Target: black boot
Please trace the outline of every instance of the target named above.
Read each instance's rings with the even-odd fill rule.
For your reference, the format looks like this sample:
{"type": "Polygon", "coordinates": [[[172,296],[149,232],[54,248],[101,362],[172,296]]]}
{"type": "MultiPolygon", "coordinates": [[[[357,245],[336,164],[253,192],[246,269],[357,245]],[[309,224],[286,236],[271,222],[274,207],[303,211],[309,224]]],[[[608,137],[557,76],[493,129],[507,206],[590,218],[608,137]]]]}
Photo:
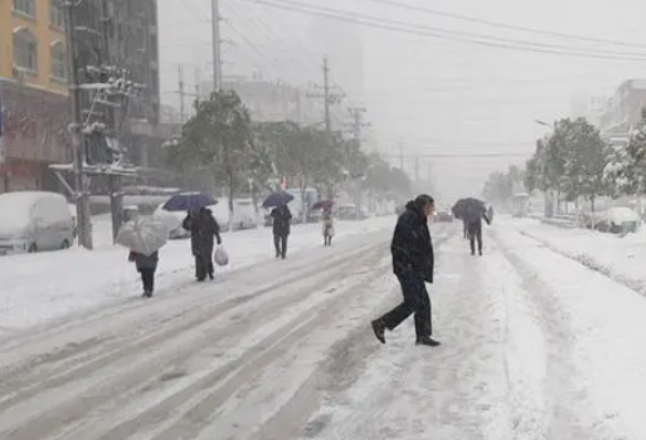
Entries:
{"type": "Polygon", "coordinates": [[[416,340],[416,345],[421,345],[425,346],[436,347],[441,345],[440,342],[435,340],[430,337],[421,337],[416,340]]]}
{"type": "Polygon", "coordinates": [[[376,337],[382,344],[386,344],[385,335],[385,331],[386,327],[385,324],[382,319],[379,319],[372,321],[371,325],[373,330],[376,337]]]}

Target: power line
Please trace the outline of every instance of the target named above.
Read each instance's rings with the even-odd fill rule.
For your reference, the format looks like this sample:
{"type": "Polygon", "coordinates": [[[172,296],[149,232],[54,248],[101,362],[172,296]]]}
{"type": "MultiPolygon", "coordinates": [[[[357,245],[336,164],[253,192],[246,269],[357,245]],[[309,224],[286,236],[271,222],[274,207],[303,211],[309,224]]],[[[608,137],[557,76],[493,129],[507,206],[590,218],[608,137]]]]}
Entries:
{"type": "Polygon", "coordinates": [[[304,7],[297,3],[286,0],[244,0],[244,1],[261,4],[284,10],[312,16],[320,16],[379,29],[392,31],[482,46],[518,51],[539,53],[582,58],[599,59],[622,61],[646,61],[646,54],[638,54],[587,50],[572,47],[535,43],[524,41],[500,38],[454,31],[409,23],[366,16],[350,17],[343,11],[313,6],[304,7]],[[627,56],[621,57],[612,54],[622,54],[627,56]]]}
{"type": "Polygon", "coordinates": [[[400,159],[405,158],[413,158],[417,157],[422,158],[481,158],[490,157],[494,158],[507,157],[525,157],[529,158],[533,153],[529,152],[523,153],[507,153],[498,152],[494,153],[466,153],[462,154],[444,153],[409,154],[380,154],[380,156],[390,158],[396,158],[400,159]]]}
{"type": "MultiPolygon", "coordinates": [[[[245,22],[251,25],[252,28],[260,33],[263,40],[267,41],[273,44],[272,56],[276,58],[276,53],[280,54],[282,60],[281,64],[293,64],[295,68],[309,70],[310,76],[314,77],[314,71],[318,76],[318,70],[314,68],[318,62],[313,62],[304,58],[300,52],[296,52],[296,57],[288,57],[286,54],[294,51],[284,50],[289,48],[289,44],[282,38],[279,32],[275,31],[272,25],[272,20],[267,20],[267,14],[260,14],[263,16],[258,18],[251,8],[246,8],[240,4],[234,4],[244,9],[241,13],[235,13],[245,18],[245,22]]],[[[234,7],[233,3],[230,7],[234,7]]]]}
{"type": "Polygon", "coordinates": [[[646,49],[645,45],[620,41],[603,39],[544,30],[498,22],[490,21],[453,13],[412,5],[404,4],[391,0],[363,0],[366,1],[388,5],[403,9],[439,16],[450,18],[457,20],[486,25],[492,27],[504,29],[513,30],[548,36],[557,37],[569,40],[620,46],[646,49]]]}

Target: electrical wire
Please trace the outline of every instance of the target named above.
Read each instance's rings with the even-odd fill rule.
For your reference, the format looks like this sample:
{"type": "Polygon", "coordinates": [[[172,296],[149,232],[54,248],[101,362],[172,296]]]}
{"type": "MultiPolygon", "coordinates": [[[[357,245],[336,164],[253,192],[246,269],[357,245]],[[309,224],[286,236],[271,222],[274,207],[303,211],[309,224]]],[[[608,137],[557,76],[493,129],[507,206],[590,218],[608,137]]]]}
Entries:
{"type": "Polygon", "coordinates": [[[594,51],[571,47],[537,43],[493,37],[469,33],[453,31],[410,23],[362,15],[349,16],[347,11],[343,11],[309,5],[305,6],[288,0],[242,0],[248,2],[261,4],[280,9],[312,16],[319,16],[378,29],[428,37],[475,45],[525,52],[530,52],[572,57],[622,61],[646,61],[646,54],[628,53],[618,53],[626,56],[613,56],[619,52],[594,51]]]}
{"type": "Polygon", "coordinates": [[[561,38],[576,41],[637,48],[646,49],[646,45],[634,43],[583,36],[544,30],[522,26],[503,23],[476,18],[454,13],[412,5],[403,4],[393,0],[362,0],[365,1],[392,6],[398,8],[438,16],[449,18],[462,21],[480,24],[496,28],[519,31],[535,34],[561,38]]]}

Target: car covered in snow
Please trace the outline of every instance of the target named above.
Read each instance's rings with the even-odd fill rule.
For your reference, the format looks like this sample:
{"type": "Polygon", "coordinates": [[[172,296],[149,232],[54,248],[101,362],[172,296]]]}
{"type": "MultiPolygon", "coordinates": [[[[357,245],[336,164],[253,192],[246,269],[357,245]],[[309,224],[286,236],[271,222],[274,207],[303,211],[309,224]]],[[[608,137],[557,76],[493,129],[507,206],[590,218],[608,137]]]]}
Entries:
{"type": "Polygon", "coordinates": [[[433,219],[437,222],[453,222],[454,218],[450,210],[440,210],[436,212],[435,213],[433,219]]]}
{"type": "Polygon", "coordinates": [[[74,243],[75,224],[65,197],[58,193],[37,191],[21,191],[7,193],[0,195],[0,255],[29,252],[31,253],[69,248],[74,243]]]}

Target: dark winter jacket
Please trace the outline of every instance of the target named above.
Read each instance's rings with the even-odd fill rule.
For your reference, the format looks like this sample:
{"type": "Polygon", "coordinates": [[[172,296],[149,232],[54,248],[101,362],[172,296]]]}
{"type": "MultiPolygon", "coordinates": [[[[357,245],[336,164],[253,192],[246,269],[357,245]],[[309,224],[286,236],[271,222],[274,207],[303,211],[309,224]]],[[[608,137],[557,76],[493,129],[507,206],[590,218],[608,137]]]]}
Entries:
{"type": "Polygon", "coordinates": [[[471,225],[481,225],[483,218],[489,225],[490,221],[487,215],[487,211],[485,206],[483,205],[470,204],[465,210],[462,217],[466,224],[471,225]]]}
{"type": "Polygon", "coordinates": [[[217,244],[221,244],[220,229],[219,225],[212,214],[212,211],[206,208],[203,208],[196,212],[189,213],[182,223],[183,228],[191,232],[191,247],[193,255],[210,259],[213,253],[214,247],[214,236],[217,240],[217,244]]]}
{"type": "Polygon", "coordinates": [[[394,273],[399,276],[407,276],[412,275],[422,278],[428,282],[433,283],[434,259],[434,253],[426,218],[415,203],[411,201],[406,206],[406,210],[399,218],[394,233],[391,245],[391,249],[394,273]]]}
{"type": "Polygon", "coordinates": [[[157,251],[150,255],[146,255],[131,251],[129,256],[129,260],[135,262],[137,270],[148,269],[156,269],[158,263],[159,257],[157,251]]]}
{"type": "Polygon", "coordinates": [[[285,236],[290,234],[291,230],[291,223],[292,215],[287,205],[275,208],[271,211],[271,216],[273,220],[273,234],[277,236],[285,236]]]}

